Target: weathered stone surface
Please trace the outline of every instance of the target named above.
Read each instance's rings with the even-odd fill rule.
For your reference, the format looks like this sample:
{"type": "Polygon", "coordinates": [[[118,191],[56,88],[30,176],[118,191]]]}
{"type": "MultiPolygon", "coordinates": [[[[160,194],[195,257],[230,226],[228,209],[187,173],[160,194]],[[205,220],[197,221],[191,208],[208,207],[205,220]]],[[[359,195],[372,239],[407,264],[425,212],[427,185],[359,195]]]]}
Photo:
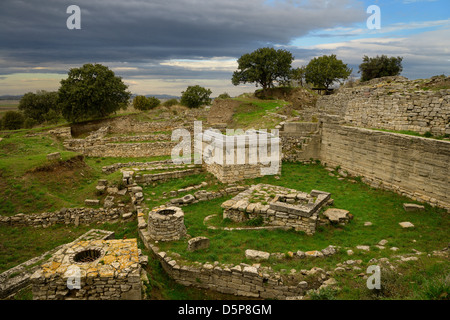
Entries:
{"type": "Polygon", "coordinates": [[[349,211],[341,209],[331,208],[329,208],[324,212],[324,216],[328,218],[332,223],[344,223],[348,222],[349,218],[349,211]]]}
{"type": "Polygon", "coordinates": [[[187,250],[192,252],[193,251],[201,250],[209,248],[210,244],[210,242],[209,238],[203,237],[196,237],[194,238],[193,238],[188,241],[188,245],[187,250]]]}
{"type": "Polygon", "coordinates": [[[58,152],[54,152],[56,153],[47,154],[47,160],[52,161],[61,159],[61,154],[58,152]]]}
{"type": "Polygon", "coordinates": [[[370,246],[363,245],[359,245],[355,247],[357,248],[357,249],[365,251],[370,251],[370,246]]]}
{"type": "Polygon", "coordinates": [[[86,199],[85,201],[85,205],[88,206],[98,206],[100,204],[100,200],[92,199],[86,199]]]}
{"type": "Polygon", "coordinates": [[[245,251],[245,255],[247,259],[259,261],[264,260],[268,260],[270,257],[270,253],[266,252],[248,249],[245,251]]]}
{"type": "Polygon", "coordinates": [[[412,228],[415,226],[410,222],[402,222],[398,224],[403,228],[412,228]]]}
{"type": "Polygon", "coordinates": [[[411,212],[422,211],[426,208],[422,205],[415,204],[409,203],[404,203],[403,206],[404,210],[408,212],[411,212]]]}

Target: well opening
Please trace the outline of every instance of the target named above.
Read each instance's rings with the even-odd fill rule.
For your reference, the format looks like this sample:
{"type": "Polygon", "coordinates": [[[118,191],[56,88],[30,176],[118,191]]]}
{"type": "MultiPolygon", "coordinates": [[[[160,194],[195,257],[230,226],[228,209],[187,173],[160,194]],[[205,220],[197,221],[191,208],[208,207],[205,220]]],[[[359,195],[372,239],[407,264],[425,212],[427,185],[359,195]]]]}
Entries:
{"type": "Polygon", "coordinates": [[[100,250],[96,249],[90,249],[79,252],[75,255],[73,259],[75,262],[82,263],[87,263],[92,262],[100,258],[102,254],[102,253],[100,250]]]}

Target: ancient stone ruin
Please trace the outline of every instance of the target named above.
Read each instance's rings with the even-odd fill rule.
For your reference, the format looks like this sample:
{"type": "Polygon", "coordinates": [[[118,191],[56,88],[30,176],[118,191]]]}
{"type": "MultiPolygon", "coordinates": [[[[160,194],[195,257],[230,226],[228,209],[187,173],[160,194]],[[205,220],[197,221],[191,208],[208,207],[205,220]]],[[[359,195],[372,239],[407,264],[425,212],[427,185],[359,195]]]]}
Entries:
{"type": "Polygon", "coordinates": [[[97,240],[77,242],[58,251],[34,273],[31,279],[33,290],[33,299],[39,300],[141,300],[140,264],[137,243],[137,239],[128,239],[126,240],[97,240]]]}
{"type": "Polygon", "coordinates": [[[227,218],[236,222],[242,222],[259,217],[263,218],[265,224],[276,226],[284,226],[288,228],[293,228],[297,231],[303,231],[310,236],[315,233],[318,222],[318,217],[319,211],[330,199],[330,193],[314,190],[309,194],[292,189],[276,186],[263,184],[259,184],[251,187],[245,191],[242,192],[230,200],[226,201],[222,204],[223,211],[223,219],[227,218]]]}
{"type": "Polygon", "coordinates": [[[165,207],[167,208],[153,210],[149,213],[148,222],[148,231],[152,239],[158,241],[173,241],[183,239],[186,235],[186,228],[184,222],[184,214],[181,208],[175,207],[165,207]]]}

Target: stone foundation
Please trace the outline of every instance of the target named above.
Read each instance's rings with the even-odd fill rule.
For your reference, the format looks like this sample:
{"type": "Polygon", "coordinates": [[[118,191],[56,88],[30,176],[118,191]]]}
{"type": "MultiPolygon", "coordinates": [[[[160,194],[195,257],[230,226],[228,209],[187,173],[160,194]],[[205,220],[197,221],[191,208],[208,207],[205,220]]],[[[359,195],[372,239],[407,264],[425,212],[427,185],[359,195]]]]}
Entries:
{"type": "Polygon", "coordinates": [[[186,235],[186,228],[184,224],[184,214],[182,210],[177,207],[166,207],[168,208],[157,209],[149,212],[148,225],[148,231],[150,236],[153,240],[162,241],[173,241],[183,239],[186,235]]]}
{"type": "Polygon", "coordinates": [[[297,190],[263,184],[259,184],[248,189],[222,204],[223,211],[223,219],[227,218],[237,222],[242,222],[259,217],[263,218],[265,224],[273,226],[281,226],[289,228],[293,228],[297,231],[302,231],[309,235],[314,235],[318,222],[318,215],[319,211],[330,199],[329,193],[314,190],[309,194],[297,191],[297,190]]]}
{"type": "Polygon", "coordinates": [[[31,277],[33,288],[33,300],[141,300],[140,265],[136,238],[127,240],[98,240],[78,242],[59,251],[46,263],[31,277]]]}

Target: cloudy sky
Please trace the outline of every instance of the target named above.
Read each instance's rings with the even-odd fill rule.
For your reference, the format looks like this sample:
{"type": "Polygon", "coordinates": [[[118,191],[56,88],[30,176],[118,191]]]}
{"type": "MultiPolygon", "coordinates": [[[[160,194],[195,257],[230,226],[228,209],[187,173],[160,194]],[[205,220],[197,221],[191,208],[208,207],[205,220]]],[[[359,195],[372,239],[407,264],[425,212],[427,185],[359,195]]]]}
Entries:
{"type": "Polygon", "coordinates": [[[188,86],[197,84],[210,88],[215,96],[224,92],[234,95],[255,90],[254,85],[232,86],[231,77],[237,66],[236,60],[242,55],[267,46],[290,50],[295,57],[294,66],[306,65],[312,58],[326,54],[333,54],[353,68],[355,77],[364,55],[373,56],[385,54],[389,56],[402,56],[404,69],[402,74],[410,79],[425,78],[439,74],[450,75],[450,1],[445,0],[213,0],[41,0],[0,0],[0,95],[24,93],[39,90],[57,90],[61,79],[65,78],[69,69],[88,63],[100,63],[108,66],[129,85],[130,92],[137,94],[166,94],[179,95],[188,86]],[[66,23],[71,14],[66,11],[70,5],[77,5],[81,10],[81,30],[69,30],[66,23]],[[379,6],[381,14],[381,29],[369,30],[366,21],[372,15],[366,11],[371,4],[379,6]]]}

